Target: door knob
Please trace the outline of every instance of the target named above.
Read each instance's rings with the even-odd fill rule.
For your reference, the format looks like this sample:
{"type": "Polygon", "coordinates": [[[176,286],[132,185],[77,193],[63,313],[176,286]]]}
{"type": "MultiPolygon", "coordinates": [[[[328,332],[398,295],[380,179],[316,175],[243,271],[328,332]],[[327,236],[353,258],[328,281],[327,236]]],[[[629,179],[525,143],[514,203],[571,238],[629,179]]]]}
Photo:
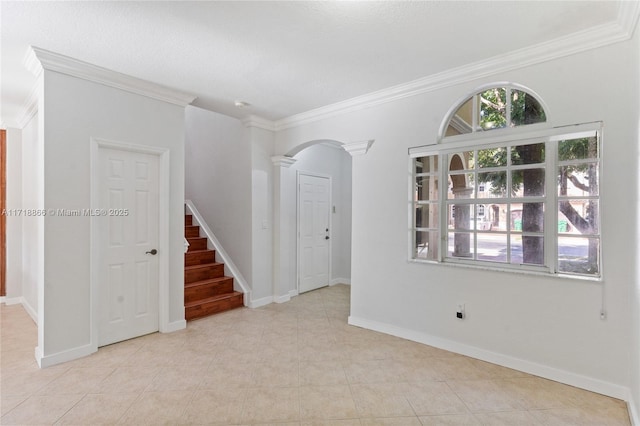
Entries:
{"type": "Polygon", "coordinates": [[[157,254],[157,250],[156,249],[152,249],[152,250],[146,252],[145,254],[157,255],[155,254],[157,254]]]}

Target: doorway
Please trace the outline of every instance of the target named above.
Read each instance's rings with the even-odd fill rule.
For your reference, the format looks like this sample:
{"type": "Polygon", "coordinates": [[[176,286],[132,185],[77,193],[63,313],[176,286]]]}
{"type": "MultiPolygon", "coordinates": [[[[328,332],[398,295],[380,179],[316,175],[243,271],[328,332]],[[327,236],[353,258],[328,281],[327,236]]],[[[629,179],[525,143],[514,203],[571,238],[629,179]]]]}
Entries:
{"type": "Polygon", "coordinates": [[[299,285],[298,292],[302,293],[330,285],[331,248],[330,233],[331,177],[324,176],[298,173],[298,265],[299,285]]]}
{"type": "Polygon", "coordinates": [[[161,259],[158,255],[161,249],[160,224],[160,157],[157,153],[140,152],[127,147],[99,146],[97,152],[95,198],[93,219],[96,239],[94,263],[96,269],[97,333],[97,347],[159,331],[160,272],[161,259]]]}

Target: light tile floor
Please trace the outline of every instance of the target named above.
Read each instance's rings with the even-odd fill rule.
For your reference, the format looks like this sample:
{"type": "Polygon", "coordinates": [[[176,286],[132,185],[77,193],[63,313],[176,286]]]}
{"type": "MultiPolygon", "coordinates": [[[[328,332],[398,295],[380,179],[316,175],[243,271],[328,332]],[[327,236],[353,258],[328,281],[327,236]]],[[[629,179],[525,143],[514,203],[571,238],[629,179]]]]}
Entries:
{"type": "Polygon", "coordinates": [[[258,309],[240,309],[188,323],[186,330],[168,334],[154,334],[105,347],[89,357],[40,370],[34,362],[37,328],[21,306],[1,306],[1,424],[54,424],[58,425],[113,424],[211,424],[234,425],[257,424],[318,425],[510,425],[630,425],[627,409],[624,402],[428,346],[347,325],[349,306],[349,286],[338,285],[299,296],[284,304],[274,304],[258,309]]]}

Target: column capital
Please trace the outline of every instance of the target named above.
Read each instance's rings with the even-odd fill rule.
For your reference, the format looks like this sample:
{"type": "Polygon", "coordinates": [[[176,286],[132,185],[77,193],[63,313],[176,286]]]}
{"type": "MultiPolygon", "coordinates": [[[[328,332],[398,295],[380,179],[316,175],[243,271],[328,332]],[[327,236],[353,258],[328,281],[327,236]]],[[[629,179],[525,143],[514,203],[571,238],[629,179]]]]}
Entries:
{"type": "Polygon", "coordinates": [[[288,168],[296,162],[297,160],[291,157],[289,157],[282,155],[278,155],[280,156],[272,156],[271,159],[274,166],[279,167],[288,168]]]}
{"type": "Polygon", "coordinates": [[[353,156],[362,155],[366,154],[374,142],[373,138],[372,140],[361,141],[348,143],[343,145],[343,149],[349,153],[353,158],[353,156]]]}

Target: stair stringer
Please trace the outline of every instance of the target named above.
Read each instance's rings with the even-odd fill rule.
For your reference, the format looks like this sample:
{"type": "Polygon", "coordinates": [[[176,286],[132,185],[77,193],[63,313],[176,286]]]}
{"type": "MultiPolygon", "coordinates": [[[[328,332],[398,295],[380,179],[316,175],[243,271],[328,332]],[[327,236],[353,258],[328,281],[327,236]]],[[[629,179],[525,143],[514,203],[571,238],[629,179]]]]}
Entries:
{"type": "Polygon", "coordinates": [[[187,213],[192,215],[195,222],[200,226],[200,230],[204,233],[207,238],[209,248],[216,250],[216,255],[220,256],[220,260],[225,266],[225,275],[234,277],[234,290],[243,293],[243,305],[248,308],[251,297],[251,290],[246,280],[232,260],[212,231],[208,226],[191,200],[185,200],[185,202],[187,213]]]}

